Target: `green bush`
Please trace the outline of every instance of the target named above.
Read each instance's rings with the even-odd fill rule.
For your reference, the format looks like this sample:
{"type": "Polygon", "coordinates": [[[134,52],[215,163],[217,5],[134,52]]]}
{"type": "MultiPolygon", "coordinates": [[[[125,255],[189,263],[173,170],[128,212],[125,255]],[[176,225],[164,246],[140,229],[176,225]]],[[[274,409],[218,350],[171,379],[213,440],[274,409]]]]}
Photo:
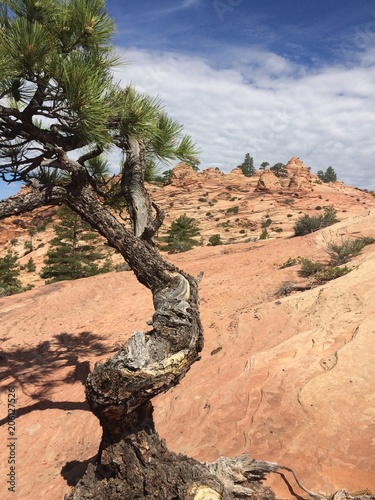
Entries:
{"type": "Polygon", "coordinates": [[[266,228],[265,227],[259,237],[260,241],[261,240],[269,238],[269,234],[266,228]]]}
{"type": "Polygon", "coordinates": [[[270,226],[272,223],[272,219],[271,219],[268,217],[261,225],[262,228],[266,228],[270,226]]]}
{"type": "Polygon", "coordinates": [[[374,238],[370,237],[362,237],[354,240],[344,240],[341,244],[329,243],[327,247],[327,252],[331,258],[331,264],[336,266],[339,265],[344,264],[354,257],[358,255],[364,247],[375,242],[374,238]]]}
{"type": "Polygon", "coordinates": [[[299,218],[295,223],[294,228],[295,236],[303,236],[329,226],[339,221],[336,217],[337,212],[334,207],[331,205],[324,208],[324,214],[314,216],[310,216],[306,214],[299,218]]]}
{"type": "Polygon", "coordinates": [[[321,271],[324,269],[324,265],[321,263],[312,261],[309,259],[305,258],[301,258],[300,261],[301,265],[301,269],[300,272],[301,276],[307,277],[312,276],[321,271]]]}
{"type": "Polygon", "coordinates": [[[330,165],[324,173],[321,169],[317,173],[319,180],[325,183],[332,182],[336,182],[337,180],[337,175],[333,167],[331,166],[330,165]]]}
{"type": "Polygon", "coordinates": [[[232,206],[234,207],[230,207],[227,209],[227,213],[229,214],[233,213],[234,214],[238,214],[239,211],[239,207],[237,206],[232,206]]]}
{"type": "Polygon", "coordinates": [[[209,244],[212,246],[222,245],[223,244],[221,238],[219,234],[215,234],[211,236],[210,236],[209,240],[209,244]]]}
{"type": "Polygon", "coordinates": [[[300,258],[290,258],[282,264],[277,268],[282,269],[294,266],[300,263],[300,258]]]}
{"type": "Polygon", "coordinates": [[[328,267],[318,272],[314,275],[314,279],[318,282],[323,282],[332,280],[340,277],[347,274],[352,271],[352,268],[349,268],[345,266],[346,267],[328,267]]]}

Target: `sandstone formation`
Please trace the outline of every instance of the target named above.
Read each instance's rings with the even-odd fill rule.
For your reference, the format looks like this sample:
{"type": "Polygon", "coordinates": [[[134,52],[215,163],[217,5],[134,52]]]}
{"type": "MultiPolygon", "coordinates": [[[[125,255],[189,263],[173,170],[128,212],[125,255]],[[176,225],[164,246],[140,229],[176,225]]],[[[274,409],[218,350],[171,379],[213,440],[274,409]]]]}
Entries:
{"type": "Polygon", "coordinates": [[[266,191],[271,192],[280,190],[282,187],[281,183],[278,177],[270,170],[265,170],[261,175],[258,182],[257,186],[257,190],[262,191],[266,191]]]}
{"type": "MultiPolygon", "coordinates": [[[[194,275],[204,272],[200,290],[202,318],[206,339],[201,361],[195,364],[181,384],[155,401],[156,428],[172,450],[210,461],[222,455],[233,456],[245,451],[257,459],[273,461],[293,468],[306,487],[326,496],[343,487],[351,492],[367,490],[375,492],[374,376],[375,359],[373,350],[375,247],[370,244],[350,265],[354,270],[347,275],[321,286],[285,297],[276,297],[275,293],[285,281],[307,283],[298,273],[299,266],[278,269],[289,258],[300,256],[323,261],[327,259],[326,246],[329,241],[375,235],[375,210],[367,210],[323,230],[304,237],[271,239],[222,247],[200,247],[184,254],[169,256],[176,265],[194,275]]],[[[151,294],[137,283],[132,273],[122,272],[74,281],[54,284],[0,300],[2,337],[0,375],[2,409],[6,406],[7,388],[15,385],[17,392],[17,497],[26,500],[61,498],[82,473],[88,462],[96,455],[101,432],[97,420],[87,411],[83,383],[90,367],[99,359],[104,359],[135,330],[147,328],[144,322],[152,316],[151,294]]],[[[294,495],[304,496],[289,473],[284,473],[290,489],[279,474],[271,474],[268,481],[282,500],[294,495]]],[[[6,416],[1,414],[1,439],[4,444],[7,437],[6,416]]],[[[3,481],[0,485],[0,498],[11,498],[3,481]]],[[[4,445],[0,450],[0,462],[6,465],[7,451],[4,445]]]]}
{"type": "Polygon", "coordinates": [[[171,180],[172,186],[181,187],[187,187],[193,185],[197,183],[197,174],[191,166],[181,162],[173,170],[173,174],[171,180]]]}
{"type": "MultiPolygon", "coordinates": [[[[316,183],[317,177],[297,158],[292,158],[285,167],[291,176],[277,178],[268,170],[259,170],[251,177],[245,177],[238,168],[227,174],[212,167],[197,173],[188,165],[181,163],[175,167],[171,185],[165,186],[150,184],[148,188],[153,198],[166,213],[166,219],[158,234],[158,242],[164,237],[172,222],[184,213],[197,220],[200,231],[199,239],[202,245],[208,245],[210,236],[219,233],[222,243],[229,244],[258,240],[263,230],[263,224],[271,222],[267,229],[269,238],[283,238],[293,236],[293,227],[297,219],[303,214],[315,215],[326,206],[333,205],[337,211],[338,218],[343,221],[353,216],[367,214],[369,210],[375,206],[375,199],[372,194],[337,182],[328,184],[316,183]],[[267,190],[258,190],[257,185],[271,177],[274,188],[270,189],[271,183],[266,182],[267,190]]],[[[36,272],[30,274],[25,270],[21,270],[21,279],[24,285],[30,284],[38,287],[45,284],[39,275],[47,251],[49,247],[48,243],[54,236],[53,228],[56,218],[52,220],[55,210],[46,208],[20,217],[12,217],[5,221],[0,221],[0,257],[10,250],[18,253],[20,265],[25,266],[31,256],[36,264],[36,272]]],[[[123,259],[113,254],[111,258],[114,264],[121,264],[123,259]]],[[[108,246],[102,248],[108,253],[108,246]]]]}
{"type": "Polygon", "coordinates": [[[267,169],[260,174],[256,190],[261,191],[274,192],[281,189],[285,189],[297,193],[306,193],[313,190],[313,181],[317,179],[317,175],[311,174],[308,168],[298,157],[292,157],[283,170],[283,175],[277,176],[272,170],[267,169]]]}

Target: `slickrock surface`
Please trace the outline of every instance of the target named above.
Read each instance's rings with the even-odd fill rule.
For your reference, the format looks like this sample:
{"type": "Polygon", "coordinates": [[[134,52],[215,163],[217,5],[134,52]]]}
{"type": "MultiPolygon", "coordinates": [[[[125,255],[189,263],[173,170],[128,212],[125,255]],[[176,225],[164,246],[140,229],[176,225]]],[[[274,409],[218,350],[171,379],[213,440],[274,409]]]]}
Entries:
{"type": "MultiPolygon", "coordinates": [[[[271,170],[259,170],[251,177],[245,177],[240,169],[236,168],[226,175],[217,168],[210,168],[197,173],[190,166],[180,163],[174,169],[171,185],[163,186],[152,184],[147,186],[153,198],[166,213],[165,223],[159,231],[158,242],[164,237],[172,222],[183,214],[195,219],[199,227],[200,234],[197,238],[202,246],[208,246],[211,235],[218,234],[224,244],[247,242],[258,240],[265,227],[270,238],[286,238],[294,235],[293,228],[296,221],[302,214],[315,215],[323,212],[325,206],[333,205],[337,211],[338,219],[342,221],[354,215],[367,214],[371,208],[375,208],[375,198],[372,194],[338,182],[326,184],[319,183],[318,179],[298,157],[292,157],[285,167],[288,177],[276,177],[271,170]]],[[[37,210],[29,214],[10,218],[0,222],[0,257],[10,250],[18,253],[22,267],[32,257],[36,265],[36,273],[21,272],[21,279],[24,285],[31,284],[37,287],[45,285],[39,274],[49,247],[48,243],[54,236],[53,225],[56,221],[55,209],[50,207],[37,210]]],[[[113,260],[115,264],[123,261],[114,255],[113,260]]]]}
{"type": "MultiPolygon", "coordinates": [[[[197,198],[207,191],[209,201],[216,197],[215,211],[225,221],[225,210],[234,203],[240,206],[239,213],[226,219],[234,222],[235,217],[259,225],[267,216],[285,230],[269,239],[213,247],[201,246],[187,253],[167,256],[179,267],[194,275],[205,272],[200,286],[202,318],[206,340],[201,360],[195,364],[179,386],[155,400],[155,418],[158,431],[172,450],[209,462],[222,455],[232,456],[245,452],[258,459],[272,461],[293,468],[307,489],[326,495],[344,487],[351,492],[367,490],[375,493],[375,352],[373,348],[375,332],[375,245],[368,245],[349,265],[354,270],[343,277],[307,291],[281,297],[274,295],[286,280],[305,286],[310,280],[298,275],[299,266],[278,269],[287,259],[299,256],[327,261],[326,246],[328,242],[365,235],[375,237],[375,200],[371,195],[337,183],[333,185],[313,184],[313,190],[302,196],[256,192],[252,185],[246,193],[234,186],[230,194],[242,198],[232,202],[218,196],[226,190],[226,177],[212,169],[196,176],[198,180],[188,188],[173,185],[153,191],[165,204],[174,199],[173,211],[167,215],[173,221],[180,213],[197,214],[197,198]],[[299,212],[315,214],[317,204],[333,204],[338,210],[339,223],[305,237],[291,237],[293,224],[299,212]],[[179,193],[169,199],[166,193],[179,193]]],[[[150,292],[137,283],[133,274],[127,271],[40,287],[25,293],[0,299],[0,425],[0,499],[61,500],[97,452],[100,436],[99,424],[85,404],[83,382],[96,361],[105,358],[135,330],[146,329],[153,312],[150,292]],[[16,444],[17,480],[16,495],[7,491],[7,389],[16,386],[17,397],[16,444]]],[[[268,482],[280,498],[306,497],[286,471],[291,490],[279,474],[270,474],[268,482]]],[[[200,217],[204,239],[218,231],[205,218],[200,217]]],[[[19,221],[15,226],[18,239],[23,239],[19,221]]],[[[235,186],[238,172],[233,172],[231,183],[235,186]]]]}

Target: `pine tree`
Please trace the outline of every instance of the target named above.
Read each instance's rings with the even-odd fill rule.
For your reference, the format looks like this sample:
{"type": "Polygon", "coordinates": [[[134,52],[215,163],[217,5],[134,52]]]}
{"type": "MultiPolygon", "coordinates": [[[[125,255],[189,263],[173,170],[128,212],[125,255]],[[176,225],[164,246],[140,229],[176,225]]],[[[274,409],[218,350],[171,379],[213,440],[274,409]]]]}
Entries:
{"type": "Polygon", "coordinates": [[[26,268],[27,272],[31,273],[36,271],[36,266],[33,258],[31,256],[26,265],[26,268]]]}
{"type": "Polygon", "coordinates": [[[333,167],[331,166],[330,165],[324,173],[321,169],[317,173],[317,175],[321,181],[322,180],[325,183],[332,182],[336,182],[337,180],[337,176],[335,171],[333,167]]]}
{"type": "Polygon", "coordinates": [[[173,253],[178,253],[190,250],[200,243],[193,237],[199,235],[199,229],[195,219],[182,214],[177,220],[173,221],[169,230],[168,231],[168,236],[164,237],[162,240],[168,244],[160,247],[161,249],[173,253]]]}
{"type": "Polygon", "coordinates": [[[246,177],[250,177],[254,174],[256,170],[254,166],[254,162],[253,157],[251,157],[249,153],[246,153],[244,160],[242,164],[238,166],[246,177]]]}
{"type": "Polygon", "coordinates": [[[96,261],[104,258],[103,253],[97,250],[98,237],[88,224],[83,221],[79,216],[66,207],[63,207],[57,212],[61,219],[60,223],[54,226],[56,236],[49,242],[52,248],[47,253],[46,264],[42,269],[41,276],[47,283],[51,283],[59,281],[76,279],[95,275],[108,270],[106,266],[99,267],[96,261]]]}
{"type": "Polygon", "coordinates": [[[288,177],[288,173],[285,169],[285,164],[284,164],[280,162],[272,166],[270,169],[277,177],[288,177]]]}
{"type": "Polygon", "coordinates": [[[0,258],[0,296],[4,296],[11,295],[23,291],[21,282],[18,278],[20,274],[20,267],[17,261],[17,256],[10,251],[8,251],[5,257],[0,258]]]}

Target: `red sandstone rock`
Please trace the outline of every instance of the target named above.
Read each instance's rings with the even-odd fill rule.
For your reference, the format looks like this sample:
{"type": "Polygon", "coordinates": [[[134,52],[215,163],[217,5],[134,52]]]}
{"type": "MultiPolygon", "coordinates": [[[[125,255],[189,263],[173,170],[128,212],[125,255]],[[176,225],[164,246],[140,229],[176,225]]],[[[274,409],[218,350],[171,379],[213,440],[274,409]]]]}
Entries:
{"type": "Polygon", "coordinates": [[[259,178],[259,180],[256,189],[259,191],[264,191],[271,192],[280,190],[282,186],[280,181],[279,178],[270,170],[268,169],[263,172],[259,178]]]}
{"type": "MultiPolygon", "coordinates": [[[[327,241],[364,235],[375,237],[375,213],[373,209],[370,214],[362,212],[322,231],[304,237],[268,240],[222,247],[204,247],[170,257],[177,266],[194,275],[205,272],[200,288],[202,317],[206,340],[201,361],[196,363],[178,386],[155,400],[156,427],[173,450],[204,460],[213,460],[222,455],[233,456],[245,451],[257,458],[276,462],[293,468],[305,486],[314,491],[329,494],[343,487],[350,491],[369,490],[375,493],[375,409],[374,404],[375,354],[373,349],[375,248],[370,244],[350,265],[355,269],[347,275],[311,290],[277,298],[274,293],[284,281],[305,282],[298,274],[298,266],[281,269],[277,267],[292,257],[302,256],[316,260],[325,260],[327,241]]],[[[146,321],[153,315],[151,294],[137,283],[132,272],[121,272],[69,282],[58,283],[22,294],[0,299],[2,364],[0,368],[1,388],[15,386],[17,391],[17,496],[8,496],[3,478],[0,484],[0,497],[32,500],[61,498],[97,451],[100,435],[99,423],[86,409],[83,383],[89,365],[110,355],[104,351],[122,342],[136,329],[147,329],[146,321]]],[[[280,499],[292,497],[279,475],[271,475],[269,481],[280,499]]],[[[6,417],[6,391],[1,395],[2,423],[6,417]]],[[[7,464],[7,450],[4,445],[0,449],[0,463],[7,464]]],[[[0,441],[6,443],[8,427],[1,425],[0,441]]],[[[303,496],[290,474],[286,473],[294,492],[303,496]]],[[[332,188],[323,185],[325,198],[332,195],[332,188]]],[[[362,205],[354,200],[352,210],[362,205]]]]}

